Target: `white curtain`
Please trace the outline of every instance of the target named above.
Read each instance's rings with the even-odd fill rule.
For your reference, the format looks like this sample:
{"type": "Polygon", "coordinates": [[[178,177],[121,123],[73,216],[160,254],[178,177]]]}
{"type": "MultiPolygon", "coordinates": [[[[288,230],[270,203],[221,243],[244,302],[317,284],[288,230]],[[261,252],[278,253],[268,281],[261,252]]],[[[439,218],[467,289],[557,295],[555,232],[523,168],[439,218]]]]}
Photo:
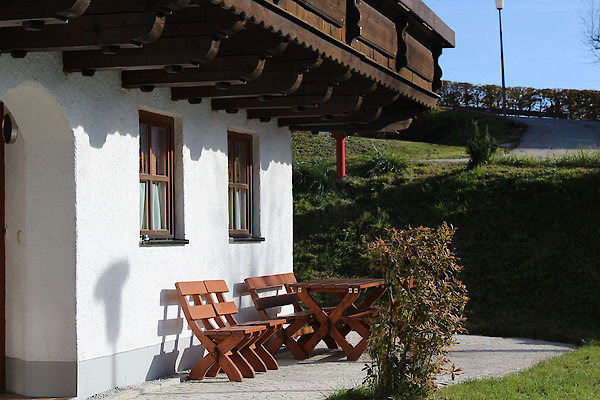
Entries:
{"type": "Polygon", "coordinates": [[[152,229],[155,230],[163,229],[167,229],[166,218],[166,184],[162,182],[157,182],[152,184],[152,229]]]}
{"type": "Polygon", "coordinates": [[[146,190],[146,183],[144,182],[140,182],[140,229],[148,229],[147,218],[147,211],[146,190]]]}

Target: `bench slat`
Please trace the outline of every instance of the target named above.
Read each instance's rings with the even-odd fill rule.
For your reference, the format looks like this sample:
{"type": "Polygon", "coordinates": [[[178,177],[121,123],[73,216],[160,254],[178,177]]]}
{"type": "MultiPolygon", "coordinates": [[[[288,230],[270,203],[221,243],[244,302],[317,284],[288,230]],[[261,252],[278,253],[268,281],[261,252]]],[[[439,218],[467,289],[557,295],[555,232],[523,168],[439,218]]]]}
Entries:
{"type": "Polygon", "coordinates": [[[213,305],[216,311],[217,315],[223,315],[221,316],[227,315],[236,314],[238,311],[237,307],[234,302],[225,302],[221,303],[216,303],[213,305]]]}
{"type": "Polygon", "coordinates": [[[228,292],[228,288],[225,281],[223,280],[207,280],[205,281],[204,281],[206,288],[209,293],[224,293],[228,292]]]}
{"type": "Polygon", "coordinates": [[[300,299],[296,293],[288,293],[284,294],[264,297],[255,299],[255,304],[257,308],[261,309],[265,309],[287,305],[302,303],[300,299]]]}
{"type": "Polygon", "coordinates": [[[257,277],[247,278],[245,280],[246,285],[250,290],[270,288],[280,286],[286,284],[295,283],[296,281],[295,277],[293,273],[288,273],[284,274],[280,274],[257,277]]]}
{"type": "Polygon", "coordinates": [[[207,290],[203,281],[191,281],[187,282],[179,282],[174,285],[179,289],[181,294],[185,296],[187,295],[206,294],[207,290]]]}
{"type": "Polygon", "coordinates": [[[205,319],[214,318],[216,315],[215,311],[212,305],[199,305],[197,306],[190,306],[188,307],[190,315],[193,320],[200,320],[205,319]]]}

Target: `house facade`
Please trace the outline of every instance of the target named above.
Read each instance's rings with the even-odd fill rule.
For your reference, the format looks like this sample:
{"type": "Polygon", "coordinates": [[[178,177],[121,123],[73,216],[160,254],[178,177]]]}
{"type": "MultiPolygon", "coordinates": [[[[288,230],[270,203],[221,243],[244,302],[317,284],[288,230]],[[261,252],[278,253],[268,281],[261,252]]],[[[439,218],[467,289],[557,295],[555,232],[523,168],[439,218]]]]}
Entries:
{"type": "Polygon", "coordinates": [[[88,0],[48,0],[0,4],[0,112],[5,139],[0,174],[0,190],[5,232],[0,252],[3,261],[4,311],[2,379],[6,390],[24,395],[85,398],[108,389],[166,376],[193,366],[204,351],[185,324],[174,293],[174,282],[187,280],[226,279],[243,319],[254,315],[253,305],[242,284],[245,277],[293,271],[292,236],[291,130],[358,132],[394,129],[393,125],[435,105],[441,72],[437,61],[442,48],[453,46],[453,33],[420,1],[363,2],[359,1],[139,0],[128,2],[88,0]]]}

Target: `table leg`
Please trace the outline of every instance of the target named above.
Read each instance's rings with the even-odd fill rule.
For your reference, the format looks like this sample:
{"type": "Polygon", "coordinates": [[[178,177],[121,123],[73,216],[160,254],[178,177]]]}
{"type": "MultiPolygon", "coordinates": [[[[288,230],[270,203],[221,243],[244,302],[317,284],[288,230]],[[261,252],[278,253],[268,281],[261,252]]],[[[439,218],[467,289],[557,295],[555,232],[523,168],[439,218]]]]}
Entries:
{"type": "Polygon", "coordinates": [[[298,296],[304,303],[314,314],[319,326],[318,328],[308,340],[304,343],[302,345],[304,352],[309,356],[317,345],[329,332],[329,317],[324,311],[314,300],[307,289],[297,291],[298,296]]]}

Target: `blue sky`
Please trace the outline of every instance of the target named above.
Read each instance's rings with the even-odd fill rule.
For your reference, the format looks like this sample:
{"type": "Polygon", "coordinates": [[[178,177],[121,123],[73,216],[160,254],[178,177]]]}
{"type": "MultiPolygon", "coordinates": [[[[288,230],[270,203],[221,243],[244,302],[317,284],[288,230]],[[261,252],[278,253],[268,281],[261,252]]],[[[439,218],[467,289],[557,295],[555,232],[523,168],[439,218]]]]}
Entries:
{"type": "MultiPolygon", "coordinates": [[[[583,33],[582,20],[589,0],[505,0],[505,7],[502,12],[507,86],[528,86],[537,88],[600,89],[600,63],[595,62],[585,44],[583,33]]],[[[498,12],[494,0],[425,0],[426,4],[456,32],[456,49],[444,49],[440,62],[444,72],[443,79],[448,80],[484,84],[501,84],[498,12]]]]}

